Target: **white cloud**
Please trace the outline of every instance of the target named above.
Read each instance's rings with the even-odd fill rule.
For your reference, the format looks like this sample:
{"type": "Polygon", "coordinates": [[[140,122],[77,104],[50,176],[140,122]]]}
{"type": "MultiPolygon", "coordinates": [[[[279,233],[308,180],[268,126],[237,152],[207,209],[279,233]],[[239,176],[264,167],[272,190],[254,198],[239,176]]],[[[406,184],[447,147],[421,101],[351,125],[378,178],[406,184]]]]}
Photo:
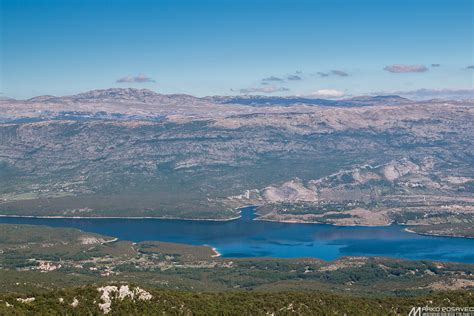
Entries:
{"type": "Polygon", "coordinates": [[[392,65],[388,65],[384,67],[384,70],[394,73],[417,73],[429,71],[427,67],[423,65],[416,65],[398,64],[394,64],[392,65]]]}
{"type": "Polygon", "coordinates": [[[320,71],[312,75],[318,75],[321,77],[337,76],[342,77],[346,77],[350,75],[346,72],[342,70],[338,70],[336,69],[328,72],[322,72],[320,71]]]}
{"type": "Polygon", "coordinates": [[[450,99],[457,100],[470,99],[474,99],[474,89],[417,89],[419,90],[405,91],[397,91],[389,93],[394,94],[416,100],[436,99],[450,99]]]}
{"type": "Polygon", "coordinates": [[[335,75],[342,77],[347,77],[349,74],[347,72],[340,70],[331,70],[331,72],[334,76],[335,75]]]}
{"type": "Polygon", "coordinates": [[[262,82],[283,82],[284,80],[282,78],[274,76],[269,76],[271,77],[264,78],[263,77],[262,82]]]}
{"type": "Polygon", "coordinates": [[[146,83],[155,82],[155,80],[143,74],[139,74],[135,76],[130,75],[116,80],[117,83],[146,83]]]}
{"type": "Polygon", "coordinates": [[[321,89],[312,93],[311,96],[315,97],[324,98],[340,98],[344,96],[346,94],[342,91],[341,91],[333,89],[321,89]]]}
{"type": "Polygon", "coordinates": [[[287,79],[293,81],[297,81],[302,80],[302,77],[300,75],[294,74],[296,75],[289,75],[288,74],[287,79]]]}
{"type": "Polygon", "coordinates": [[[239,90],[240,93],[243,94],[262,93],[272,93],[289,91],[291,89],[289,89],[285,87],[265,86],[267,87],[249,88],[244,88],[239,90]]]}

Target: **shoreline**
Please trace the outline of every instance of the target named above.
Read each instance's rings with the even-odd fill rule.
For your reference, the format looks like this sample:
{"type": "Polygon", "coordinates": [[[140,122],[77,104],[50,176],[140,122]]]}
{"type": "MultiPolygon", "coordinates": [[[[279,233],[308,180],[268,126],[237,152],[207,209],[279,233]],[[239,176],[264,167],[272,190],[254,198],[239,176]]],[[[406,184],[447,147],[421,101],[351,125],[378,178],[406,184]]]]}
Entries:
{"type": "Polygon", "coordinates": [[[240,219],[242,217],[241,213],[243,208],[252,207],[255,205],[250,205],[237,208],[237,216],[229,218],[218,219],[212,218],[206,218],[202,219],[196,218],[165,217],[155,216],[75,216],[53,215],[14,215],[0,214],[0,218],[27,218],[50,219],[145,219],[168,220],[198,221],[224,222],[232,221],[240,219]]]}
{"type": "Polygon", "coordinates": [[[415,234],[425,236],[439,237],[454,238],[461,238],[474,239],[474,237],[470,236],[456,235],[447,235],[432,233],[417,232],[408,228],[405,228],[404,231],[415,234]]]}
{"type": "MultiPolygon", "coordinates": [[[[280,223],[297,224],[301,224],[322,225],[329,225],[337,227],[387,227],[392,225],[395,223],[391,223],[384,225],[359,225],[355,224],[351,225],[341,225],[334,223],[313,222],[311,222],[300,220],[279,220],[271,219],[259,218],[257,217],[252,220],[261,221],[273,222],[280,223]]],[[[395,224],[398,225],[403,225],[401,224],[395,224]]]]}
{"type": "Polygon", "coordinates": [[[215,254],[210,257],[214,258],[221,257],[222,255],[217,249],[216,247],[213,247],[211,248],[214,253],[215,254]]]}
{"type": "Polygon", "coordinates": [[[257,216],[251,220],[258,221],[263,221],[279,223],[298,224],[324,225],[329,225],[337,227],[388,227],[394,225],[401,226],[405,227],[403,230],[409,233],[416,234],[422,236],[436,237],[455,238],[459,238],[474,239],[474,236],[456,235],[448,235],[432,233],[417,232],[406,227],[406,226],[414,226],[401,223],[396,223],[392,221],[392,222],[385,225],[356,225],[358,224],[350,225],[341,225],[333,223],[310,222],[302,220],[281,220],[260,218],[258,214],[254,213],[257,216]]]}
{"type": "Polygon", "coordinates": [[[195,221],[203,221],[222,222],[226,222],[236,220],[242,217],[241,216],[239,211],[239,215],[231,218],[219,219],[202,219],[190,218],[168,217],[141,216],[73,216],[51,215],[10,215],[0,214],[0,218],[26,218],[49,219],[144,219],[167,220],[172,220],[195,221]]]}
{"type": "Polygon", "coordinates": [[[102,244],[106,244],[115,242],[119,240],[119,238],[117,237],[114,238],[103,242],[102,244]]]}
{"type": "MultiPolygon", "coordinates": [[[[43,215],[10,215],[0,214],[0,218],[21,218],[44,219],[86,219],[90,220],[99,219],[120,219],[141,220],[145,219],[158,220],[172,220],[214,222],[228,222],[240,219],[242,217],[241,212],[241,208],[239,208],[238,215],[234,217],[225,219],[203,219],[189,218],[167,217],[139,216],[77,216],[43,215]]],[[[279,220],[259,218],[258,215],[251,220],[262,221],[278,223],[295,224],[322,225],[329,225],[337,227],[387,227],[392,225],[407,226],[406,224],[391,223],[387,225],[339,225],[330,223],[310,222],[299,220],[279,220]]],[[[474,239],[474,237],[459,235],[447,235],[431,233],[417,232],[406,227],[407,228],[402,229],[406,232],[423,236],[454,238],[461,238],[474,239]]]]}
{"type": "MultiPolygon", "coordinates": [[[[258,221],[263,221],[279,223],[298,224],[324,225],[329,225],[337,227],[387,227],[393,225],[402,226],[406,226],[408,225],[397,223],[392,223],[385,225],[340,225],[331,223],[311,222],[304,221],[298,220],[282,220],[264,219],[256,217],[256,218],[252,219],[258,221]]],[[[409,233],[416,234],[422,236],[436,237],[455,238],[459,238],[474,239],[474,237],[470,236],[458,235],[448,235],[432,233],[417,232],[408,228],[404,228],[403,230],[409,233]]]]}

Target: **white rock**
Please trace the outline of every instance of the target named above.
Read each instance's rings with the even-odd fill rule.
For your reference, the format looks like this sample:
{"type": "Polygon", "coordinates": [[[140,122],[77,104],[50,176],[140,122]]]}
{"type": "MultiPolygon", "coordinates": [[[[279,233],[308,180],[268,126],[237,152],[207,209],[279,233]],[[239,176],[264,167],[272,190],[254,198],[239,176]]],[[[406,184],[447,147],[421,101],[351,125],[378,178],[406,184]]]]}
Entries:
{"type": "Polygon", "coordinates": [[[30,303],[36,300],[35,299],[34,297],[33,297],[29,297],[31,298],[17,298],[17,302],[18,301],[22,303],[30,303]]]}
{"type": "Polygon", "coordinates": [[[139,300],[146,301],[151,300],[153,296],[148,292],[138,287],[132,290],[128,285],[123,285],[118,288],[117,286],[106,286],[98,288],[97,290],[102,293],[101,298],[102,302],[98,305],[104,314],[108,314],[111,310],[112,300],[113,294],[118,293],[117,298],[121,300],[128,298],[134,300],[135,298],[139,300]]]}

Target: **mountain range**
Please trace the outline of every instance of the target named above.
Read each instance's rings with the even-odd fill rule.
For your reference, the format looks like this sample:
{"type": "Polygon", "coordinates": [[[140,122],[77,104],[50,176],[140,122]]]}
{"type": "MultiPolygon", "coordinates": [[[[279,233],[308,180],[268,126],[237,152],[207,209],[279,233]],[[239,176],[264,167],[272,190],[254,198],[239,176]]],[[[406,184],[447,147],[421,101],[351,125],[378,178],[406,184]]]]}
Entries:
{"type": "Polygon", "coordinates": [[[145,89],[108,89],[91,91],[66,97],[41,96],[25,100],[1,99],[0,105],[0,215],[84,216],[149,216],[154,217],[228,219],[238,216],[238,208],[250,204],[258,205],[260,219],[284,221],[322,222],[338,225],[386,225],[395,223],[411,225],[421,233],[467,236],[473,234],[474,188],[473,103],[468,101],[414,101],[396,96],[366,96],[340,100],[327,100],[298,97],[236,96],[216,96],[200,98],[182,94],[164,95],[145,89]]]}

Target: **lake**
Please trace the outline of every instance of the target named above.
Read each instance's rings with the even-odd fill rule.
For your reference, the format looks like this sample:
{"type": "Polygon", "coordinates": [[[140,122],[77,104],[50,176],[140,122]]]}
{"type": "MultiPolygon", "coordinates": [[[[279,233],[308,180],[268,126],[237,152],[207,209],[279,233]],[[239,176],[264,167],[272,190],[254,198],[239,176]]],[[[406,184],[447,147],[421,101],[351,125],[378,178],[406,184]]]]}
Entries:
{"type": "Polygon", "coordinates": [[[137,242],[151,240],[198,245],[208,245],[215,248],[225,257],[313,257],[327,260],[331,260],[344,256],[381,256],[411,259],[424,259],[470,263],[474,263],[474,239],[423,236],[406,232],[403,226],[395,225],[383,227],[344,227],[321,224],[308,224],[280,223],[254,220],[253,207],[242,209],[242,218],[225,222],[211,221],[162,220],[158,219],[84,219],[0,217],[0,223],[28,224],[78,228],[84,231],[97,233],[137,242]]]}

